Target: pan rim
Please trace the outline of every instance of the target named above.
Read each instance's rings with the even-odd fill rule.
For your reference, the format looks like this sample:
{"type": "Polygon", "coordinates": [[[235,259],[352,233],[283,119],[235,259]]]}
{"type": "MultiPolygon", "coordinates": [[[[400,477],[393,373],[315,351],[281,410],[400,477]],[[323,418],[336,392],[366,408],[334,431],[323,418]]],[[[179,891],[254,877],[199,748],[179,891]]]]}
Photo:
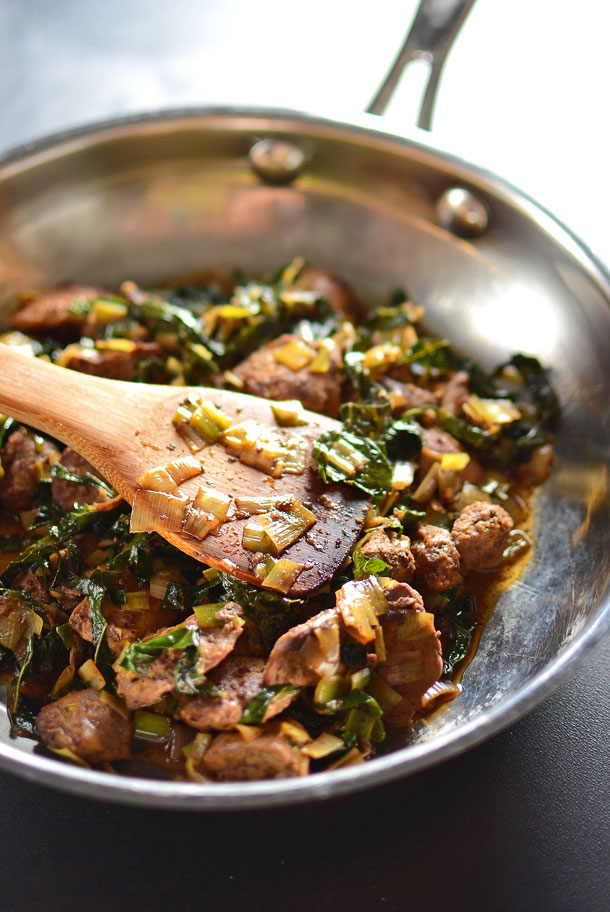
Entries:
{"type": "MultiPolygon", "coordinates": [[[[521,718],[564,682],[610,631],[610,597],[599,606],[594,617],[577,632],[561,652],[521,688],[473,720],[430,741],[402,748],[365,764],[302,778],[244,783],[201,784],[119,776],[73,766],[39,754],[25,753],[7,743],[0,743],[0,768],[25,778],[86,797],[134,805],[183,810],[243,810],[294,804],[337,796],[385,784],[440,763],[476,745],[521,718]]],[[[102,120],[49,134],[6,150],[0,157],[0,174],[34,166],[43,158],[115,137],[136,127],[176,126],[181,119],[191,128],[200,119],[248,118],[295,122],[310,129],[338,130],[344,137],[367,143],[384,142],[420,157],[431,156],[449,165],[472,184],[484,183],[553,237],[584,268],[610,302],[610,272],[583,241],[549,211],[506,180],[448,150],[416,127],[404,135],[374,115],[361,114],[344,120],[281,108],[229,106],[205,106],[151,111],[102,120]]]]}

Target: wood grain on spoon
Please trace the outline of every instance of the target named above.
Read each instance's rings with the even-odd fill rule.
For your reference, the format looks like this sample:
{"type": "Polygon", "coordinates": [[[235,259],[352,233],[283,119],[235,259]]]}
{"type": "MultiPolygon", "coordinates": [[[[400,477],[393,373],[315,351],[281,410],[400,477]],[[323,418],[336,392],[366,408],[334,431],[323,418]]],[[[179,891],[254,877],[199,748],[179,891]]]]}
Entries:
{"type": "MultiPolygon", "coordinates": [[[[138,486],[136,479],[146,471],[192,453],[187,444],[174,428],[171,422],[177,408],[192,391],[205,396],[235,422],[252,419],[276,428],[270,401],[231,391],[199,387],[174,387],[110,380],[58,367],[0,345],[0,410],[74,448],[131,504],[138,486]]],[[[297,500],[309,506],[317,518],[314,526],[281,555],[305,566],[288,593],[292,597],[304,596],[326,583],[338,570],[360,533],[370,500],[360,491],[343,484],[326,485],[311,466],[301,475],[288,474],[276,479],[231,457],[221,445],[212,444],[195,454],[202,464],[204,473],[181,484],[179,490],[193,499],[201,484],[235,496],[252,496],[293,494],[297,500]]],[[[241,547],[245,518],[224,522],[218,533],[199,540],[180,532],[171,532],[160,527],[158,531],[176,547],[202,561],[258,586],[262,582],[253,574],[254,555],[241,547]]],[[[311,412],[303,413],[310,423],[290,430],[312,442],[325,430],[341,427],[337,421],[311,412]]]]}

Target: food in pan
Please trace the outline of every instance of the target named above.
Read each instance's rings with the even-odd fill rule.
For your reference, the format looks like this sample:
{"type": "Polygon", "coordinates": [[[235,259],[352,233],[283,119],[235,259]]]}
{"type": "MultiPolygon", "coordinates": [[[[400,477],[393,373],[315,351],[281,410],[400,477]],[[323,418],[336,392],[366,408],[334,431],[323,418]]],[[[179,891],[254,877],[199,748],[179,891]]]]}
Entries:
{"type": "Polygon", "coordinates": [[[460,693],[460,680],[495,596],[517,574],[530,549],[531,497],[553,468],[552,428],[560,410],[546,371],[534,357],[519,353],[490,373],[422,330],[423,308],[401,290],[367,313],[347,285],[298,259],[265,280],[214,278],[194,284],[145,289],[126,281],[117,293],[84,284],[22,294],[2,342],[72,370],[129,381],[227,387],[273,400],[277,426],[293,428],[296,440],[302,406],[340,419],[339,430],[322,432],[310,453],[274,451],[272,430],[262,444],[259,429],[234,425],[205,401],[184,400],[173,428],[190,442],[193,456],[166,462],[141,478],[133,512],[78,454],[2,415],[0,423],[0,488],[1,522],[0,659],[12,729],[70,761],[123,773],[153,764],[174,777],[204,781],[289,777],[361,763],[382,749],[387,728],[407,726],[460,693]],[[209,446],[224,446],[261,470],[261,479],[285,471],[303,471],[302,459],[311,459],[324,481],[353,484],[370,494],[371,506],[352,553],[330,585],[302,600],[285,596],[300,568],[281,555],[313,522],[307,504],[270,496],[264,483],[249,499],[202,488],[194,502],[185,503],[179,485],[196,474],[209,446]],[[255,587],[186,556],[147,528],[154,497],[169,500],[184,531],[203,539],[236,514],[249,517],[242,540],[262,585],[255,587]]]}

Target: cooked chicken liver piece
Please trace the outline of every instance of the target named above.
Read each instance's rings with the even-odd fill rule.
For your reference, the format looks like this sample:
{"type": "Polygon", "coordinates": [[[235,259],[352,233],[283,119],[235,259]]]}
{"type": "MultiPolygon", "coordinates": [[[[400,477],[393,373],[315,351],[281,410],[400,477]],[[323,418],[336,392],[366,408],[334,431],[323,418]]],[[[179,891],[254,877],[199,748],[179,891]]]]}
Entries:
{"type": "MultiPolygon", "coordinates": [[[[69,511],[73,509],[74,503],[83,504],[89,504],[105,502],[110,498],[102,489],[86,484],[80,484],[55,477],[50,484],[53,498],[62,509],[69,511]]],[[[59,461],[62,466],[71,473],[82,476],[89,473],[95,475],[96,471],[90,463],[69,447],[67,447],[62,454],[59,461]]]]}
{"type": "MultiPolygon", "coordinates": [[[[133,611],[106,601],[101,612],[108,623],[105,634],[107,643],[114,657],[118,657],[126,641],[132,642],[170,625],[175,616],[171,609],[163,609],[161,600],[149,597],[149,607],[145,610],[133,611]]],[[[72,612],[68,621],[69,625],[87,642],[92,642],[91,616],[89,596],[85,596],[76,606],[72,612]]]]}
{"type": "Polygon", "coordinates": [[[412,542],[411,549],[415,560],[416,568],[414,579],[416,587],[423,592],[434,593],[439,593],[460,584],[462,580],[460,568],[460,556],[452,537],[448,531],[441,527],[427,524],[419,527],[417,534],[417,540],[412,542]]]}
{"type": "Polygon", "coordinates": [[[244,384],[243,392],[269,399],[284,400],[296,399],[301,401],[305,408],[334,417],[338,415],[341,397],[341,384],[340,357],[338,352],[331,352],[331,361],[328,371],[321,373],[312,373],[307,365],[295,371],[286,365],[276,362],[273,352],[295,340],[295,336],[285,334],[258,349],[236,367],[233,372],[244,384]]]}
{"type": "MultiPolygon", "coordinates": [[[[339,616],[335,607],[319,613],[305,622],[290,629],[278,639],[270,653],[264,675],[264,684],[289,683],[299,686],[315,686],[322,676],[308,664],[310,650],[317,652],[317,641],[314,631],[324,628],[328,628],[340,623],[339,616]]],[[[336,673],[329,670],[329,674],[336,673]]]]}
{"type": "Polygon", "coordinates": [[[378,665],[376,673],[380,675],[386,683],[402,696],[402,701],[384,713],[384,721],[397,726],[408,725],[416,712],[422,708],[422,698],[432,684],[439,680],[443,670],[440,635],[435,629],[433,615],[419,609],[421,599],[415,598],[420,594],[416,593],[412,598],[413,607],[406,605],[402,598],[394,603],[392,609],[380,617],[386,652],[386,660],[378,665]],[[398,608],[399,603],[405,606],[398,608]]]}
{"type": "Polygon", "coordinates": [[[362,553],[367,559],[379,558],[391,566],[390,576],[397,581],[408,582],[412,579],[415,569],[415,562],[411,550],[409,537],[405,535],[397,536],[395,532],[381,529],[375,531],[360,549],[362,553]]]}
{"type": "Polygon", "coordinates": [[[328,272],[322,269],[306,266],[299,275],[295,283],[295,287],[315,292],[328,301],[333,310],[341,316],[352,321],[360,320],[362,308],[351,288],[328,272]]]}
{"type": "Polygon", "coordinates": [[[4,475],[0,482],[0,505],[12,512],[24,511],[33,507],[33,500],[40,478],[49,471],[51,464],[59,457],[59,451],[55,445],[46,440],[39,444],[32,433],[21,428],[10,434],[3,447],[1,452],[4,475]]]}
{"type": "Polygon", "coordinates": [[[73,312],[72,308],[78,302],[97,298],[106,293],[100,288],[86,285],[70,284],[43,293],[28,303],[11,318],[10,324],[13,329],[36,335],[50,335],[56,338],[66,339],[79,337],[87,319],[86,313],[73,312]]]}
{"type": "Polygon", "coordinates": [[[514,524],[512,518],[501,506],[477,500],[463,509],[454,522],[451,535],[460,555],[461,564],[464,570],[488,570],[499,566],[502,560],[502,555],[514,524]]]}
{"type": "MultiPolygon", "coordinates": [[[[210,729],[225,730],[230,729],[240,722],[244,709],[263,686],[264,660],[257,657],[236,656],[231,654],[221,664],[211,671],[208,677],[222,691],[222,696],[215,697],[205,696],[181,697],[179,714],[181,718],[191,726],[202,731],[210,729]]],[[[282,712],[293,699],[293,695],[271,700],[264,717],[264,722],[282,712]]]]}
{"type": "Polygon", "coordinates": [[[203,757],[202,764],[205,770],[219,780],[237,781],[286,778],[306,775],[309,770],[309,759],[279,734],[263,733],[251,740],[245,740],[240,734],[226,732],[217,736],[203,757]]]}
{"type": "MultiPolygon", "coordinates": [[[[181,650],[165,650],[153,660],[143,674],[137,674],[121,667],[117,671],[117,691],[124,699],[128,708],[132,709],[153,704],[165,694],[171,692],[175,687],[174,672],[181,650]]],[[[232,650],[243,629],[243,611],[240,605],[234,602],[228,602],[217,613],[216,617],[224,622],[221,627],[199,629],[200,638],[199,651],[199,670],[204,673],[218,665],[232,650]]],[[[196,616],[192,615],[184,621],[184,626],[193,628],[197,626],[196,616]]],[[[160,636],[167,632],[167,628],[156,631],[153,636],[160,636]]]]}
{"type": "Polygon", "coordinates": [[[40,736],[45,745],[52,749],[67,749],[84,760],[95,764],[131,758],[131,740],[133,732],[133,724],[102,699],[101,693],[93,690],[84,690],[70,693],[56,701],[44,706],[37,716],[36,725],[40,736]]]}
{"type": "Polygon", "coordinates": [[[137,342],[130,351],[89,349],[77,347],[66,350],[63,366],[84,373],[113,379],[130,381],[134,379],[137,365],[139,361],[161,354],[161,348],[157,343],[137,342]]]}

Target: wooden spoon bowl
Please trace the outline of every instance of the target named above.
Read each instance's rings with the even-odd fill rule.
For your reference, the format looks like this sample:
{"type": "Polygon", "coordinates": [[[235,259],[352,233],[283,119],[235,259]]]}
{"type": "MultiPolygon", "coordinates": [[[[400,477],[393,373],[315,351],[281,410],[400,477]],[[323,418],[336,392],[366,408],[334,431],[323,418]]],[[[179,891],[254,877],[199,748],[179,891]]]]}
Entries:
{"type": "MultiPolygon", "coordinates": [[[[236,422],[250,419],[277,428],[270,401],[237,392],[200,387],[175,387],[110,380],[65,369],[31,357],[3,345],[0,349],[0,409],[9,415],[64,442],[89,461],[130,505],[138,489],[137,478],[148,470],[193,453],[171,423],[177,408],[191,392],[201,394],[236,422]]],[[[234,496],[254,496],[292,494],[315,514],[316,523],[281,555],[305,566],[287,594],[291,597],[304,597],[325,584],[339,569],[361,532],[370,499],[359,490],[344,484],[324,484],[311,461],[303,474],[273,478],[231,456],[221,445],[211,444],[195,455],[202,463],[203,473],[181,484],[179,489],[193,499],[201,484],[234,496]]],[[[156,530],[177,548],[203,562],[259,586],[262,581],[254,574],[255,555],[242,547],[243,527],[248,519],[235,519],[225,522],[217,533],[200,540],[181,532],[166,530],[161,522],[156,530]]],[[[324,431],[342,427],[337,421],[306,410],[303,417],[309,422],[293,430],[311,443],[324,431]]]]}

